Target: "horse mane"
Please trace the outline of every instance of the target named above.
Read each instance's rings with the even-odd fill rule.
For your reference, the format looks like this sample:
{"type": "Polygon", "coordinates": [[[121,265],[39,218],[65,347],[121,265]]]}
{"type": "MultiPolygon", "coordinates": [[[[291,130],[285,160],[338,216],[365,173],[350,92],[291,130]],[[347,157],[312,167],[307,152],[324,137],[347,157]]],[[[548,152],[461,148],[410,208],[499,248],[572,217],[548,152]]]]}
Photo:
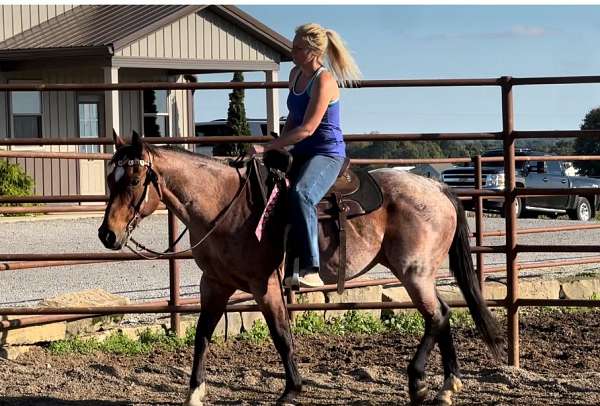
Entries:
{"type": "MultiPolygon", "coordinates": [[[[202,154],[190,151],[178,145],[168,145],[159,147],[146,142],[142,139],[141,141],[144,149],[152,156],[161,156],[161,151],[164,150],[183,154],[193,158],[198,158],[204,161],[208,161],[217,163],[223,166],[228,166],[227,163],[222,160],[202,154]]],[[[126,145],[115,152],[115,153],[110,162],[115,163],[131,153],[134,147],[133,145],[126,145]]]]}
{"type": "Polygon", "coordinates": [[[212,157],[202,154],[193,152],[182,147],[178,145],[168,145],[161,147],[152,147],[155,151],[166,150],[174,152],[181,153],[187,155],[191,157],[200,158],[209,161],[218,163],[222,165],[227,166],[227,165],[223,160],[212,157]]]}

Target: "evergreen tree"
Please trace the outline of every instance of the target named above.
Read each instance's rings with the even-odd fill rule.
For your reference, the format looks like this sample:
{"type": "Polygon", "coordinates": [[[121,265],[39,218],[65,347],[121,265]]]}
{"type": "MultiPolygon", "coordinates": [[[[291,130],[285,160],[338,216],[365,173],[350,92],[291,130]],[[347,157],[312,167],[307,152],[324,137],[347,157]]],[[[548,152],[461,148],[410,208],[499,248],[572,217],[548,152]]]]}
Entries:
{"type": "MultiPolygon", "coordinates": [[[[234,89],[229,95],[229,104],[227,120],[227,124],[232,131],[233,135],[244,136],[248,136],[251,134],[247,120],[244,101],[245,95],[245,89],[234,89]]],[[[234,143],[223,143],[215,145],[213,149],[213,155],[220,156],[237,156],[246,151],[248,144],[234,143]]],[[[233,78],[232,82],[243,82],[244,80],[243,72],[234,72],[233,78]]]]}
{"type": "MultiPolygon", "coordinates": [[[[574,145],[576,154],[581,155],[600,155],[600,137],[578,137],[575,141],[574,145]]],[[[579,170],[579,174],[585,176],[596,176],[600,175],[600,162],[596,161],[574,161],[574,166],[579,170]]],[[[596,130],[600,129],[600,108],[596,108],[588,112],[583,121],[581,126],[581,130],[596,130]]]]}

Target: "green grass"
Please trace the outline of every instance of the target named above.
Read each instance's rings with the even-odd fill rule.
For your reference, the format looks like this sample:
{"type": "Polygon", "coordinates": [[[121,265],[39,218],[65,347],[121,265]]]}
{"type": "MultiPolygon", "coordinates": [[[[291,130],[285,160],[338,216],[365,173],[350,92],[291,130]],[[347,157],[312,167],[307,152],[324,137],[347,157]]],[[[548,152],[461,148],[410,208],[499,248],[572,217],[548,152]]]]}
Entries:
{"type": "Polygon", "coordinates": [[[270,335],[268,327],[263,320],[256,320],[250,329],[241,333],[237,337],[238,339],[255,343],[260,343],[267,340],[270,335]]]}
{"type": "MultiPolygon", "coordinates": [[[[424,320],[417,311],[403,311],[396,314],[387,313],[380,319],[370,313],[354,311],[349,311],[341,315],[325,318],[321,312],[305,311],[296,315],[292,330],[296,336],[333,335],[340,336],[351,334],[360,334],[371,335],[383,333],[398,333],[420,337],[424,331],[424,320]]],[[[92,338],[88,339],[72,338],[51,343],[48,350],[55,354],[90,354],[97,352],[124,355],[146,354],[156,349],[175,350],[191,346],[194,344],[195,328],[190,327],[183,337],[176,337],[172,335],[147,329],[141,332],[137,339],[132,339],[119,332],[113,333],[103,341],[92,338]]],[[[264,320],[256,320],[250,329],[239,334],[235,339],[259,344],[270,340],[269,330],[264,320]]],[[[599,312],[599,308],[569,307],[532,307],[519,310],[523,314],[542,314],[588,312],[599,312]]],[[[469,312],[463,309],[454,309],[451,314],[450,324],[454,328],[474,328],[474,323],[469,312]]],[[[501,320],[507,315],[505,309],[493,309],[495,317],[501,320]]],[[[600,294],[594,293],[590,299],[599,300],[600,294]]],[[[215,343],[221,343],[223,339],[216,336],[215,343]]]]}
{"type": "Polygon", "coordinates": [[[157,332],[147,329],[141,332],[137,339],[130,338],[121,332],[114,332],[105,339],[101,341],[95,338],[82,339],[75,337],[50,343],[48,348],[51,353],[58,355],[62,355],[75,353],[80,354],[90,354],[96,352],[101,352],[120,355],[133,355],[146,354],[156,349],[160,348],[168,350],[175,350],[193,345],[194,339],[194,328],[189,328],[183,337],[177,337],[173,335],[162,332],[157,332]]]}

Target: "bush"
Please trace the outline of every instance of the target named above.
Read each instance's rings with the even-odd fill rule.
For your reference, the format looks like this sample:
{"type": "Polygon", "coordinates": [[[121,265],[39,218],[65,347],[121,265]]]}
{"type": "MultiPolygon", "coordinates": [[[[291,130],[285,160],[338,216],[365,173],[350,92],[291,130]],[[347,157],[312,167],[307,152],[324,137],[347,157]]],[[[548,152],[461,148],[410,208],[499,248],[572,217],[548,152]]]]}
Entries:
{"type": "MultiPolygon", "coordinates": [[[[5,196],[24,196],[33,194],[34,180],[18,165],[9,163],[6,161],[0,160],[0,195],[5,196]]],[[[11,206],[16,204],[7,204],[11,206]]]]}

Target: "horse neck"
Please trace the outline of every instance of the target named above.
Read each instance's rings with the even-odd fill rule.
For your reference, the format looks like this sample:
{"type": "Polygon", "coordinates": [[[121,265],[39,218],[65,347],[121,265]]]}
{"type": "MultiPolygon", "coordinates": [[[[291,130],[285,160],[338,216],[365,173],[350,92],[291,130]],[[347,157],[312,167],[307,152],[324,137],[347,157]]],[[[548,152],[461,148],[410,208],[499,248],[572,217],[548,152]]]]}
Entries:
{"type": "Polygon", "coordinates": [[[159,175],[164,179],[163,190],[163,201],[167,207],[175,213],[177,217],[187,225],[198,225],[204,228],[208,227],[231,202],[240,186],[239,176],[235,169],[214,160],[197,155],[165,149],[159,149],[160,155],[155,155],[153,159],[153,166],[159,175]]]}

